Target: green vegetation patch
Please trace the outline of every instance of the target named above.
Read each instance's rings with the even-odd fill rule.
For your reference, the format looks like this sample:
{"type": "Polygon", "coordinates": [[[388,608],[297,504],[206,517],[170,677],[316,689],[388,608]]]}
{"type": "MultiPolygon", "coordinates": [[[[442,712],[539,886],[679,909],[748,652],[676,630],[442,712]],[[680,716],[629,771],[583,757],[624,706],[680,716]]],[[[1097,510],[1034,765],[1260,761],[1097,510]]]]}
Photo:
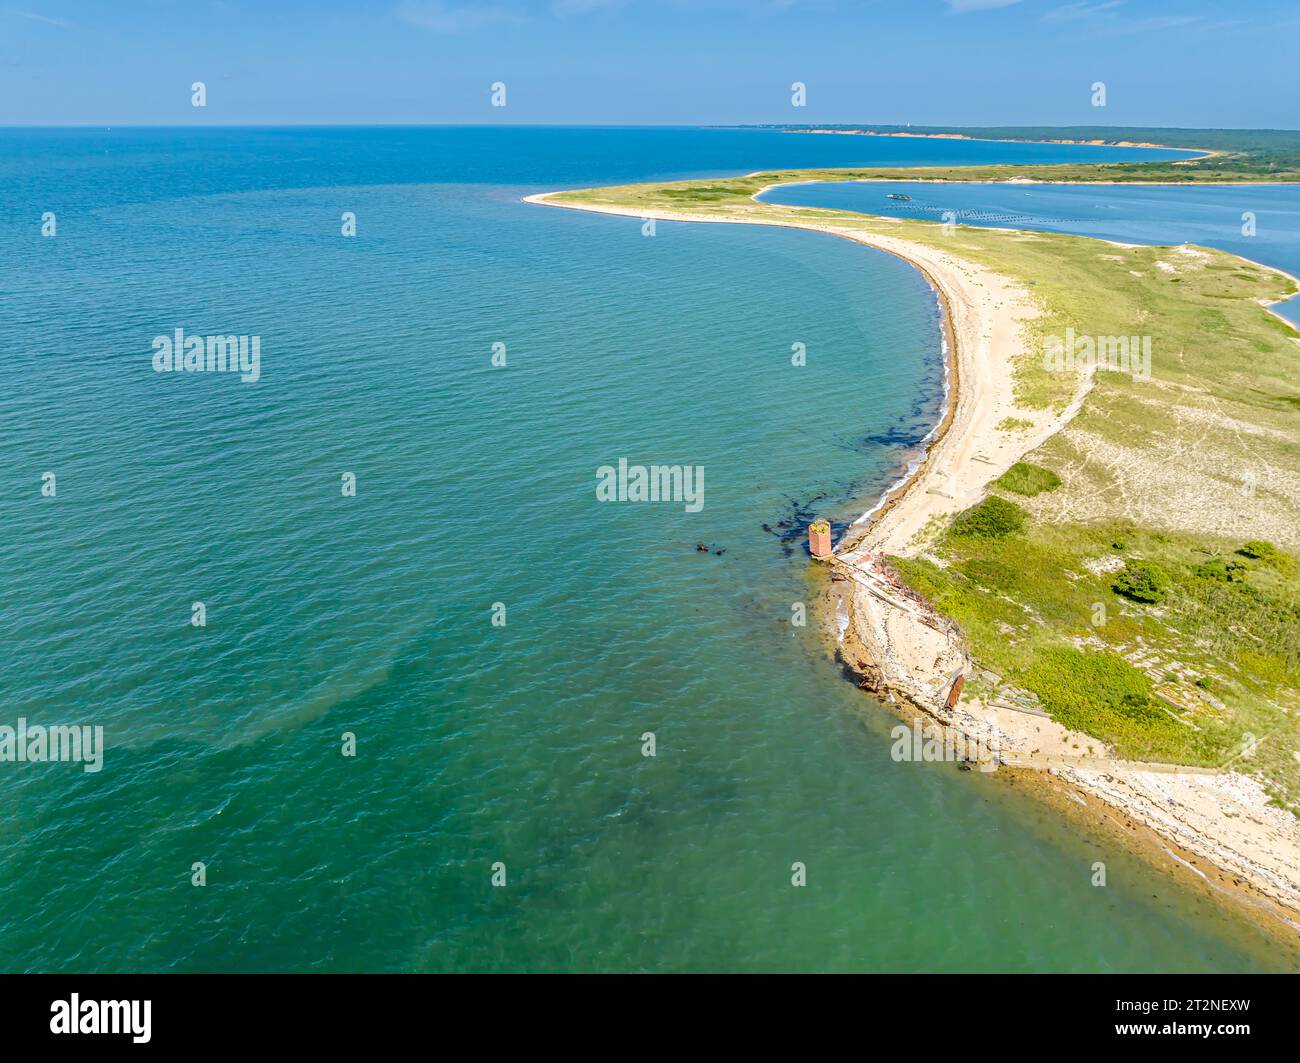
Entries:
{"type": "Polygon", "coordinates": [[[994,482],[994,486],[1023,496],[1032,497],[1044,492],[1055,490],[1061,483],[1060,478],[1052,471],[1039,465],[1022,461],[1013,465],[1000,477],[994,482]]]}
{"type": "Polygon", "coordinates": [[[1025,526],[1026,513],[1020,506],[996,496],[990,496],[959,515],[952,523],[950,534],[965,538],[998,539],[1021,532],[1025,526]]]}
{"type": "Polygon", "coordinates": [[[1112,588],[1115,592],[1134,601],[1151,604],[1155,604],[1163,601],[1172,583],[1170,576],[1163,568],[1152,562],[1139,559],[1130,559],[1116,576],[1112,588]]]}
{"type": "Polygon", "coordinates": [[[667,198],[697,202],[713,202],[729,199],[748,199],[758,187],[733,184],[714,184],[664,189],[661,194],[667,198]]]}
{"type": "Polygon", "coordinates": [[[1216,557],[1196,567],[1195,572],[1199,578],[1227,582],[1242,582],[1247,578],[1249,571],[1248,566],[1240,562],[1216,557]]]}
{"type": "Polygon", "coordinates": [[[1073,730],[1082,731],[1125,750],[1131,756],[1155,760],[1185,754],[1185,728],[1154,700],[1152,680],[1143,672],[1114,653],[1081,650],[1071,647],[1057,647],[1038,652],[1022,676],[1025,687],[1035,694],[1056,721],[1073,730]]]}
{"type": "Polygon", "coordinates": [[[1264,540],[1252,540],[1245,543],[1237,552],[1241,556],[1256,561],[1268,567],[1285,572],[1292,569],[1294,562],[1290,555],[1280,549],[1272,543],[1264,540]]]}
{"type": "Polygon", "coordinates": [[[1006,417],[995,426],[998,431],[1019,431],[1032,428],[1034,422],[1028,419],[1012,417],[1006,417]]]}
{"type": "MultiPolygon", "coordinates": [[[[960,625],[975,659],[1001,676],[1004,683],[1033,692],[1055,720],[1112,745],[1119,757],[1208,766],[1222,765],[1239,752],[1245,734],[1272,736],[1246,766],[1259,773],[1284,807],[1300,807],[1300,765],[1290,754],[1300,746],[1300,567],[1279,569],[1240,554],[1238,543],[1158,532],[1124,523],[1068,524],[1030,521],[1019,535],[997,538],[955,535],[951,528],[933,545],[931,558],[890,559],[900,578],[960,625]],[[1158,611],[1113,592],[1121,573],[1095,563],[1118,552],[1134,554],[1122,571],[1136,570],[1134,587],[1157,583],[1163,596],[1158,611]]],[[[1269,553],[1252,543],[1251,553],[1269,553]]]]}

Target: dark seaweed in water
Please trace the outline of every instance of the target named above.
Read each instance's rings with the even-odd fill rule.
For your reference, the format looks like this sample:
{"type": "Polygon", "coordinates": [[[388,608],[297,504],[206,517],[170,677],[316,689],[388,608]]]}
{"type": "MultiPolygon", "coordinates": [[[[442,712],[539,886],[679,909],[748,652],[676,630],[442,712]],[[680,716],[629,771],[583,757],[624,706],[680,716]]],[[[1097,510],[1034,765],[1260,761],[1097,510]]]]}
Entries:
{"type": "MultiPolygon", "coordinates": [[[[909,410],[884,429],[844,443],[846,447],[860,453],[875,455],[883,450],[892,451],[889,456],[893,470],[884,480],[891,483],[912,461],[920,456],[924,439],[932,431],[942,405],[942,393],[929,392],[914,399],[909,410]]],[[[818,517],[842,508],[851,500],[863,498],[869,491],[868,475],[864,473],[863,478],[823,492],[805,500],[790,498],[787,509],[774,524],[763,523],[762,528],[779,539],[784,557],[792,557],[798,551],[808,555],[807,526],[818,517]]],[[[849,522],[828,517],[831,522],[833,544],[838,542],[850,526],[849,522]]]]}
{"type": "MultiPolygon", "coordinates": [[[[774,524],[763,523],[763,530],[776,536],[780,542],[783,556],[792,557],[798,550],[808,555],[807,528],[817,517],[824,515],[822,506],[833,504],[832,500],[838,498],[841,505],[846,498],[854,497],[851,488],[842,495],[825,492],[807,500],[789,499],[787,509],[774,524]]],[[[837,542],[850,525],[848,521],[827,518],[831,524],[833,542],[837,542]]]]}
{"type": "Polygon", "coordinates": [[[885,429],[859,437],[846,444],[849,448],[866,454],[880,447],[916,448],[920,445],[940,415],[942,407],[942,393],[927,393],[915,397],[908,413],[901,415],[885,429]]]}
{"type": "Polygon", "coordinates": [[[864,453],[880,447],[892,447],[915,448],[919,445],[931,428],[919,423],[901,420],[894,425],[881,432],[870,434],[850,444],[850,448],[864,453]]]}

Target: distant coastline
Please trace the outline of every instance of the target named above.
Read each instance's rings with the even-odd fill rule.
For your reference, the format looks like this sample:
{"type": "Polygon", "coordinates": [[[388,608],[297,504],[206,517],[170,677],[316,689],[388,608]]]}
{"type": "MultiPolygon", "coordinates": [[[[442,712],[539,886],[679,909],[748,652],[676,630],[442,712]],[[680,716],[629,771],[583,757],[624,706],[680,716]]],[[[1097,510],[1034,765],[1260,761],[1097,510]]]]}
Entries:
{"type": "Polygon", "coordinates": [[[1201,152],[1191,158],[1208,158],[1220,155],[1219,151],[1203,148],[1180,148],[1158,143],[1122,140],[1063,138],[1034,139],[1009,137],[1003,138],[979,137],[958,133],[883,131],[865,129],[801,128],[783,128],[781,132],[826,135],[861,135],[866,136],[974,141],[986,143],[1032,143],[1062,145],[1096,146],[1201,152]]]}

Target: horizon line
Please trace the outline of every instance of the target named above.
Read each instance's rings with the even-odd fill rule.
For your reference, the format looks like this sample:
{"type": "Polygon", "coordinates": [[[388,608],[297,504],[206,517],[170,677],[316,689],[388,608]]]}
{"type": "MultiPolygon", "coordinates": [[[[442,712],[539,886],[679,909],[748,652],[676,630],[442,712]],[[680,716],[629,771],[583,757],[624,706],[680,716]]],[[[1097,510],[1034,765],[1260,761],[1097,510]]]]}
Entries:
{"type": "Polygon", "coordinates": [[[1173,131],[1188,132],[1263,132],[1300,133],[1300,128],[1233,126],[1056,125],[949,125],[941,124],[842,122],[809,123],[765,122],[733,123],[709,122],[690,123],[672,122],[621,123],[599,122],[386,122],[382,121],[340,122],[283,121],[279,122],[200,122],[184,123],[120,122],[34,123],[0,123],[0,130],[39,129],[64,129],[109,130],[114,128],[155,129],[346,128],[591,128],[618,129],[714,129],[857,128],[976,130],[1072,129],[1173,131]]]}

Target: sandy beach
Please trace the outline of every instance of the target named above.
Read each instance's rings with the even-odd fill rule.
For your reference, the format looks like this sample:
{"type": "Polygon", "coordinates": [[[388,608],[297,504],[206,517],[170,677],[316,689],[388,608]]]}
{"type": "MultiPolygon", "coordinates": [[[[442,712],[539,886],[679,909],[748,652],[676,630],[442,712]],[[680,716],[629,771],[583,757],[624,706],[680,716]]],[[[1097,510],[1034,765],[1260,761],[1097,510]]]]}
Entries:
{"type": "Polygon", "coordinates": [[[1273,804],[1258,781],[1240,773],[1120,761],[1094,738],[1073,732],[1007,698],[965,698],[951,711],[944,704],[954,677],[978,674],[957,628],[892,582],[881,555],[915,556],[926,552],[926,529],[980,501],[990,482],[1068,423],[1083,405],[1092,381],[1084,376],[1072,401],[1059,413],[1027,411],[1014,402],[1012,364],[1026,349],[1025,324],[1039,313],[1028,288],[948,252],[909,240],[817,221],[756,217],[722,209],[708,215],[548,201],[546,194],[526,197],[528,202],[642,219],[772,225],[801,228],[849,239],[903,258],[923,272],[940,295],[946,313],[950,351],[949,408],[919,466],[837,544],[830,598],[850,619],[841,635],[829,626],[845,662],[864,677],[864,686],[889,701],[899,703],[968,738],[997,742],[1003,764],[1016,772],[1030,772],[1096,823],[1101,808],[1123,820],[1125,843],[1186,883],[1275,916],[1267,920],[1281,936],[1300,938],[1300,822],[1273,804]],[[997,426],[1011,416],[1029,425],[1011,432],[997,426]]]}

